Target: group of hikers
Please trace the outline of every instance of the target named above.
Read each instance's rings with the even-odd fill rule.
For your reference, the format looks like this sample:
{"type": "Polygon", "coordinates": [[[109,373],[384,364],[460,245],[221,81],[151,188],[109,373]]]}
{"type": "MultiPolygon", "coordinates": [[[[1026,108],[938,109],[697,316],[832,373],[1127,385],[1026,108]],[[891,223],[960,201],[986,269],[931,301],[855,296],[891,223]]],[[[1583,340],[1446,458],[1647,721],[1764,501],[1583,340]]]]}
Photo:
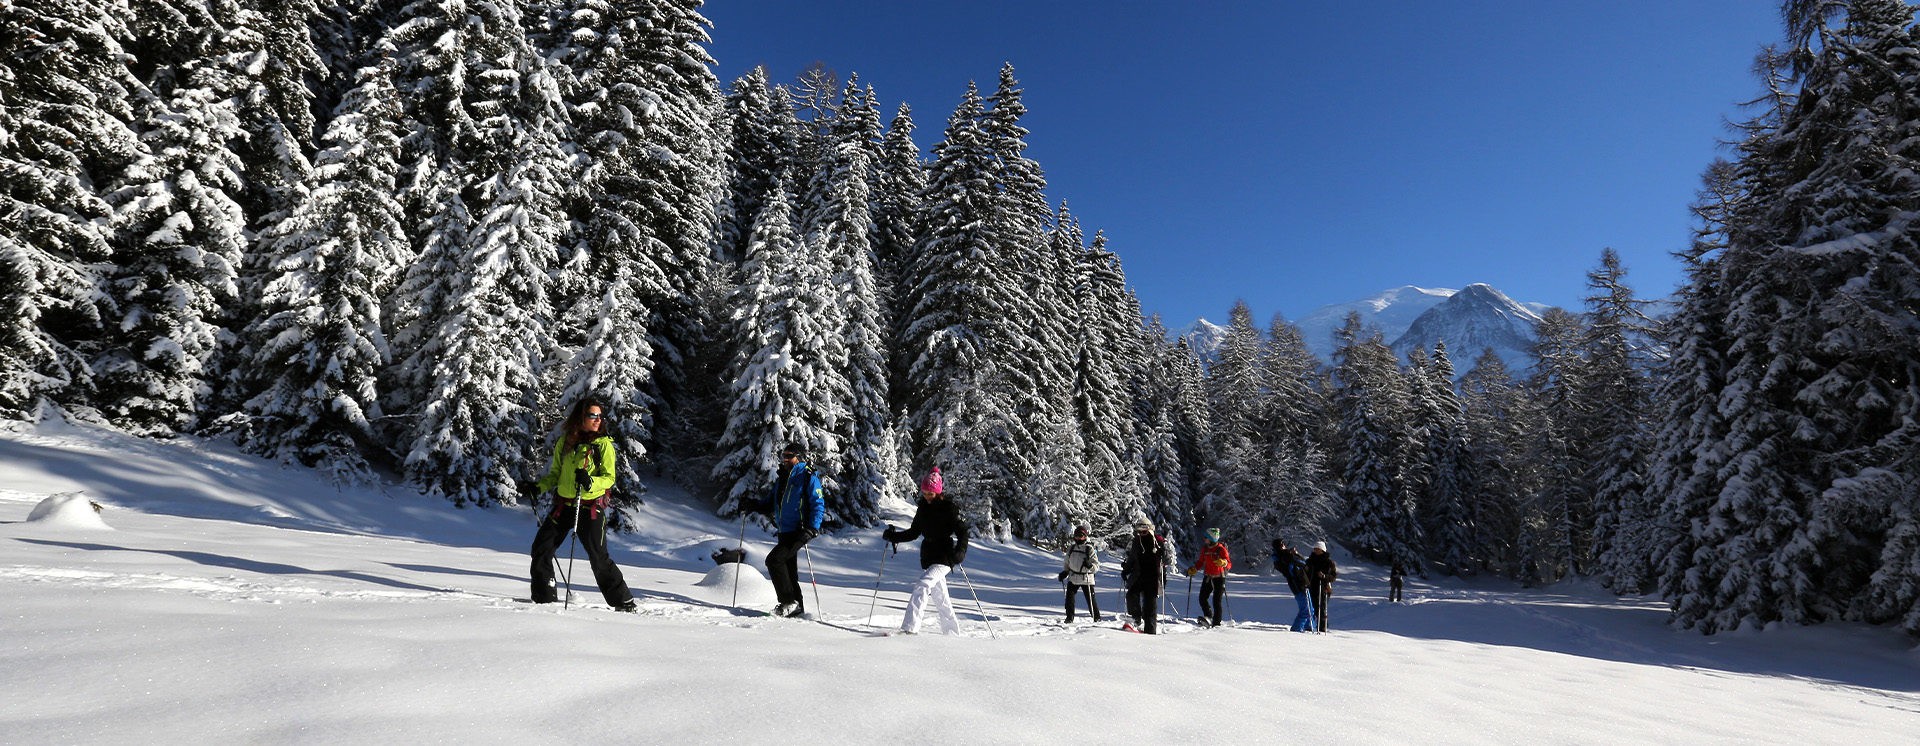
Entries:
{"type": "MultiPolygon", "coordinates": [[[[604,537],[616,471],[615,449],[607,431],[608,407],[590,398],[577,404],[564,422],[547,471],[535,484],[536,494],[553,492],[552,508],[541,521],[531,549],[532,600],[539,604],[559,601],[555,572],[557,550],[571,532],[578,538],[607,605],[630,613],[638,607],[617,565],[610,558],[604,537]]],[[[948,495],[938,466],[921,479],[915,513],[907,528],[888,525],[881,536],[892,545],[920,540],[922,575],[913,586],[900,632],[917,634],[930,608],[942,633],[957,634],[960,627],[947,590],[947,575],[964,562],[971,534],[948,495]]],[[[821,479],[805,461],[805,448],[793,443],[781,451],[777,479],[761,499],[741,501],[741,509],[769,515],[777,542],[764,561],[776,595],[775,616],[794,617],[806,613],[798,569],[799,552],[819,533],[826,512],[821,479]]],[[[1173,547],[1144,516],[1136,520],[1120,569],[1131,630],[1155,635],[1167,576],[1177,568],[1173,547]]],[[[1297,632],[1327,631],[1327,602],[1338,571],[1323,540],[1305,557],[1281,539],[1274,539],[1272,561],[1294,595],[1299,611],[1290,628],[1297,632]]],[[[1219,627],[1226,610],[1226,574],[1234,565],[1219,528],[1209,528],[1198,561],[1182,570],[1190,578],[1200,576],[1200,625],[1219,627]]],[[[1058,579],[1065,587],[1065,619],[1070,624],[1076,617],[1076,594],[1084,598],[1094,623],[1102,620],[1094,590],[1101,559],[1085,525],[1075,526],[1058,579]]],[[[1394,574],[1396,601],[1400,572],[1394,574]]]]}

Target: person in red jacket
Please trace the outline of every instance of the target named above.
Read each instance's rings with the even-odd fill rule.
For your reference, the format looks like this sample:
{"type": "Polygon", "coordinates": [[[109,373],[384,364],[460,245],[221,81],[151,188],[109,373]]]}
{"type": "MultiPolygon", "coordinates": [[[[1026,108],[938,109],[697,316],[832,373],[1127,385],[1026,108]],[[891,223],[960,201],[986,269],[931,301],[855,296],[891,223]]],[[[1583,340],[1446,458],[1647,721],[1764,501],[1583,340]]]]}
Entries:
{"type": "Polygon", "coordinates": [[[1197,572],[1204,572],[1200,596],[1200,603],[1202,612],[1201,623],[1215,628],[1220,625],[1224,608],[1225,584],[1225,574],[1232,566],[1230,553],[1226,545],[1219,540],[1220,528],[1209,528],[1206,532],[1208,543],[1202,549],[1197,563],[1187,569],[1186,573],[1190,578],[1197,572]]]}

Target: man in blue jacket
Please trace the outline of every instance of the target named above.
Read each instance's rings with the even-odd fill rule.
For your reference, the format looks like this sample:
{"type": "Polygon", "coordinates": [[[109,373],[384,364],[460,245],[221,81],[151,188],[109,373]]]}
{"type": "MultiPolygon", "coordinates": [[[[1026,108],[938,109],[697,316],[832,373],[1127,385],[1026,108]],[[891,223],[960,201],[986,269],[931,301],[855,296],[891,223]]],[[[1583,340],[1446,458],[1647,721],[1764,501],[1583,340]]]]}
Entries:
{"type": "Polygon", "coordinates": [[[753,505],[759,512],[770,512],[775,528],[777,543],[766,557],[766,567],[776,592],[778,605],[773,613],[777,616],[796,617],[804,614],[804,599],[799,581],[798,553],[820,530],[825,511],[823,491],[819,478],[802,459],[805,454],[804,447],[796,443],[788,445],[780,454],[782,467],[777,479],[764,500],[753,505]]]}

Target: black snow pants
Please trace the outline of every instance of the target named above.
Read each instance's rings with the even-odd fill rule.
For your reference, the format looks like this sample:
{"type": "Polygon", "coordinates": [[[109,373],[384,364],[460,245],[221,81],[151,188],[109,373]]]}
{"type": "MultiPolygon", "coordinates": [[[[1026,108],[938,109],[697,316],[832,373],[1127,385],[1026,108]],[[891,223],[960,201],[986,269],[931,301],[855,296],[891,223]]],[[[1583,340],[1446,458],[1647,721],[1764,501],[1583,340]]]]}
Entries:
{"type": "Polygon", "coordinates": [[[539,527],[531,549],[532,600],[537,603],[549,603],[559,600],[555,579],[555,561],[558,548],[565,542],[577,516],[579,524],[577,533],[579,544],[585,551],[593,574],[605,601],[609,606],[620,607],[632,602],[633,598],[620,569],[610,558],[605,539],[606,512],[595,518],[586,513],[564,508],[552,511],[539,527]]]}
{"type": "Polygon", "coordinates": [[[1101,617],[1098,607],[1093,585],[1078,585],[1070,583],[1066,585],[1065,604],[1066,621],[1070,623],[1074,620],[1076,613],[1075,592],[1079,591],[1085,596],[1089,610],[1095,622],[1101,621],[1101,617]]]}
{"type": "Polygon", "coordinates": [[[1207,576],[1202,579],[1200,591],[1200,597],[1201,616],[1212,626],[1216,627],[1220,625],[1224,609],[1225,581],[1225,576],[1207,576]]]}
{"type": "Polygon", "coordinates": [[[804,598],[799,580],[798,565],[798,554],[809,541],[806,532],[797,530],[778,534],[776,546],[767,554],[766,565],[779,604],[797,604],[799,608],[804,609],[804,598]]]}

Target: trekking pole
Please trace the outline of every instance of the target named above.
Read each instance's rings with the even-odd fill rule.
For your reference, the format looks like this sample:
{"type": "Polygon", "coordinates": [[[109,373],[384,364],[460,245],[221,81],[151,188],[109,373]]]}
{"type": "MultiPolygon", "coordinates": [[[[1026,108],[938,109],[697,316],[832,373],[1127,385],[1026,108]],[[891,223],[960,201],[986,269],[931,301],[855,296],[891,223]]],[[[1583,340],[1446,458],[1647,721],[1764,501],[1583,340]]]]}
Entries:
{"type": "MultiPolygon", "coordinates": [[[[740,554],[736,564],[744,565],[746,561],[746,555],[744,551],[744,536],[746,525],[746,513],[743,508],[741,513],[739,537],[736,544],[736,549],[740,554]]],[[[736,567],[734,572],[733,593],[733,606],[738,607],[738,589],[740,574],[744,567],[736,567]]]]}
{"type": "Polygon", "coordinates": [[[871,622],[874,611],[877,604],[877,592],[884,573],[884,569],[889,555],[888,549],[893,545],[889,544],[881,548],[883,552],[879,570],[876,574],[876,578],[870,604],[869,616],[865,624],[870,627],[872,626],[871,622]]]}
{"type": "Polygon", "coordinates": [[[991,623],[987,616],[976,590],[970,580],[963,567],[959,567],[963,578],[976,601],[976,606],[989,632],[990,638],[997,638],[992,628],[991,623]]]}
{"type": "Polygon", "coordinates": [[[566,589],[566,596],[563,606],[563,610],[569,609],[571,600],[573,595],[571,587],[571,575],[574,568],[575,550],[577,546],[579,529],[579,521],[582,501],[578,494],[575,498],[576,507],[570,541],[569,559],[565,576],[566,589]]]}
{"type": "Polygon", "coordinates": [[[803,553],[805,554],[808,567],[809,578],[813,589],[816,601],[816,609],[815,614],[818,615],[823,611],[818,588],[817,577],[814,572],[813,564],[811,561],[811,553],[810,546],[803,546],[803,553]]]}
{"type": "Polygon", "coordinates": [[[1186,605],[1192,605],[1192,585],[1193,577],[1190,573],[1187,577],[1188,577],[1186,605]]]}

